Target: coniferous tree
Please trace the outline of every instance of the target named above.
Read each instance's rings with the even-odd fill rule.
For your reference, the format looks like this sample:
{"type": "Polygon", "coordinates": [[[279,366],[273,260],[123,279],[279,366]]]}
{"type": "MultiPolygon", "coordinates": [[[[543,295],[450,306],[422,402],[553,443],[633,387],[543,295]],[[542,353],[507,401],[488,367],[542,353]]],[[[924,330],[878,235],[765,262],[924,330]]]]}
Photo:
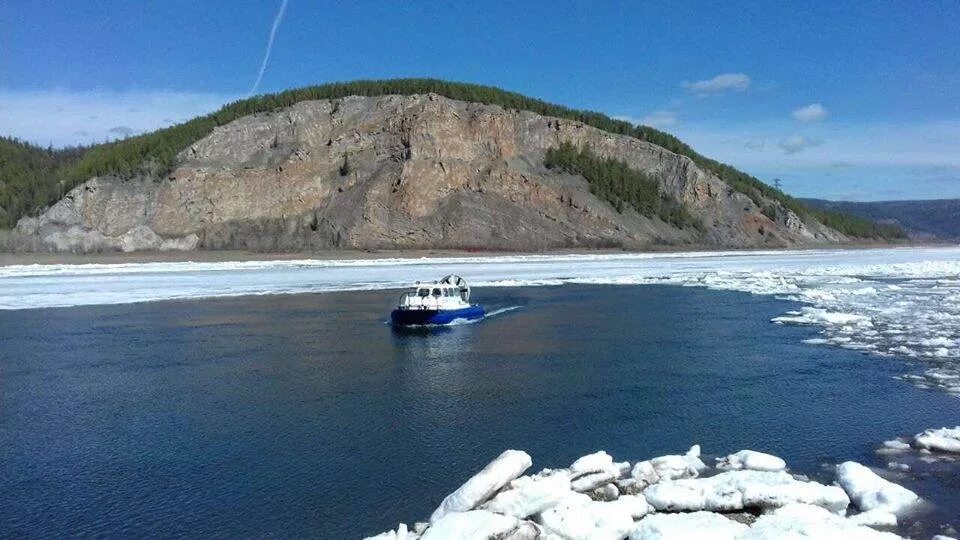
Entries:
{"type": "Polygon", "coordinates": [[[570,142],[563,142],[557,147],[548,149],[543,163],[549,168],[583,176],[588,181],[591,193],[608,202],[619,212],[623,212],[628,204],[644,216],[657,218],[681,228],[692,228],[703,231],[702,223],[679,201],[660,190],[658,181],[643,172],[633,169],[624,161],[608,158],[603,158],[593,152],[589,146],[579,149],[570,142]]]}

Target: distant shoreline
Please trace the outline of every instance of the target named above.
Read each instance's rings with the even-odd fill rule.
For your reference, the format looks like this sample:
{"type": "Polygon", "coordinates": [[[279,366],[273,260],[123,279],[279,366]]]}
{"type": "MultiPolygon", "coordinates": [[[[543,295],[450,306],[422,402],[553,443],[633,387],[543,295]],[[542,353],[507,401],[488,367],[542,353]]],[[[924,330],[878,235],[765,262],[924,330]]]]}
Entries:
{"type": "Polygon", "coordinates": [[[821,244],[790,247],[755,247],[745,248],[696,245],[684,246],[657,246],[644,250],[627,250],[612,248],[576,248],[526,252],[514,251],[435,249],[334,250],[291,252],[260,252],[237,250],[152,251],[130,252],[109,252],[84,254],[41,252],[0,252],[0,267],[19,265],[44,264],[126,264],[168,262],[218,262],[296,260],[354,260],[398,258],[488,257],[493,256],[532,255],[622,254],[707,252],[728,251],[732,252],[769,251],[781,251],[788,252],[830,249],[849,249],[953,247],[955,243],[916,242],[894,243],[872,242],[862,242],[851,244],[821,244]]]}

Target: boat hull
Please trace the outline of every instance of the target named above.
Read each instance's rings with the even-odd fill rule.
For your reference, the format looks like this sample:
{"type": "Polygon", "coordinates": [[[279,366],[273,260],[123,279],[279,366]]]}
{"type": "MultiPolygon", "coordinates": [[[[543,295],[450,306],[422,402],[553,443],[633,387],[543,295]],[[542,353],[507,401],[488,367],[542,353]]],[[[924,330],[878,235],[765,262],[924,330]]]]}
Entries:
{"type": "Polygon", "coordinates": [[[450,310],[408,309],[395,309],[391,314],[391,323],[397,326],[420,326],[447,325],[457,321],[472,321],[482,319],[485,314],[484,309],[478,305],[474,305],[465,308],[450,310]]]}

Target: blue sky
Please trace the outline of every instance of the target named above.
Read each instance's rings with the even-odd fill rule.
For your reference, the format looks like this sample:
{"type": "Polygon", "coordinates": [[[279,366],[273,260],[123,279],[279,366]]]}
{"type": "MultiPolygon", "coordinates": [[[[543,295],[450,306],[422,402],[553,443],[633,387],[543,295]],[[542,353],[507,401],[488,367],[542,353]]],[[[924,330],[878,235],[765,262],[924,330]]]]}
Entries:
{"type": "MultiPolygon", "coordinates": [[[[780,177],[785,190],[795,195],[860,200],[960,197],[960,4],[954,0],[913,2],[458,2],[327,2],[287,0],[258,93],[337,80],[424,76],[494,85],[569,106],[596,110],[673,132],[705,155],[725,161],[767,180],[780,177]]],[[[282,1],[166,1],[161,2],[5,0],[0,9],[0,132],[44,144],[61,145],[114,138],[181,121],[247,95],[256,79],[282,1]]]]}

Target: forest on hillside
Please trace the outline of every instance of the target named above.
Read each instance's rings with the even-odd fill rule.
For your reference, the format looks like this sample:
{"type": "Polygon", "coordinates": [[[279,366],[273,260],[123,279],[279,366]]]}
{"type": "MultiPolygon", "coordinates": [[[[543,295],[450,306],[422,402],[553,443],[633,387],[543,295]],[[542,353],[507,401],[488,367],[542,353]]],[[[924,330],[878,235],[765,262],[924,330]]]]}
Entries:
{"type": "Polygon", "coordinates": [[[643,172],[633,169],[624,161],[599,156],[588,146],[579,149],[571,143],[565,142],[557,147],[548,149],[544,161],[547,167],[582,176],[588,181],[591,193],[608,202],[619,212],[623,212],[627,204],[643,216],[656,217],[681,229],[693,228],[699,231],[703,230],[702,222],[688,210],[682,202],[660,190],[659,183],[656,179],[643,172]]]}
{"type": "Polygon", "coordinates": [[[34,213],[62,197],[75,183],[71,181],[73,170],[89,149],[84,147],[75,147],[59,149],[38,147],[13,138],[0,137],[0,228],[12,227],[20,217],[34,213]]]}
{"type": "Polygon", "coordinates": [[[913,200],[866,202],[832,201],[813,199],[803,199],[804,203],[814,208],[856,216],[879,223],[891,224],[905,230],[910,237],[920,240],[960,240],[960,199],[913,200]]]}

